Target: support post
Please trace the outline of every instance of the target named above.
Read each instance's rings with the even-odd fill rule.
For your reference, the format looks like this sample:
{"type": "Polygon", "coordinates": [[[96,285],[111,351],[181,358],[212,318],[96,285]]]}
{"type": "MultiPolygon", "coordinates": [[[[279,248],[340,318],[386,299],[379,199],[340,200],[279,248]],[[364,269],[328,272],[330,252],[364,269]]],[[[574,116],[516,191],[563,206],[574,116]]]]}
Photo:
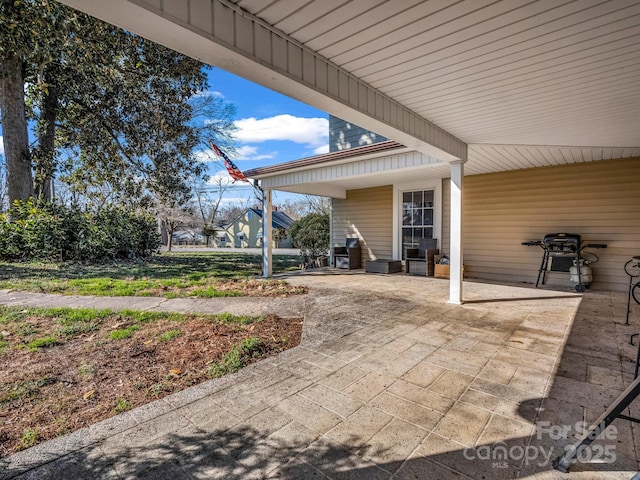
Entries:
{"type": "Polygon", "coordinates": [[[262,228],[262,256],[263,263],[262,272],[263,278],[270,278],[272,275],[272,191],[269,189],[262,191],[263,203],[262,228]]]}
{"type": "Polygon", "coordinates": [[[450,163],[451,174],[450,225],[450,249],[449,253],[450,263],[450,292],[449,303],[456,304],[462,304],[463,286],[463,258],[462,235],[462,195],[464,171],[464,161],[455,161],[450,163]]]}
{"type": "Polygon", "coordinates": [[[330,220],[329,250],[329,254],[328,265],[335,267],[334,262],[334,244],[333,239],[334,239],[333,235],[334,231],[333,222],[333,203],[334,199],[332,197],[330,200],[329,214],[330,220]]]}

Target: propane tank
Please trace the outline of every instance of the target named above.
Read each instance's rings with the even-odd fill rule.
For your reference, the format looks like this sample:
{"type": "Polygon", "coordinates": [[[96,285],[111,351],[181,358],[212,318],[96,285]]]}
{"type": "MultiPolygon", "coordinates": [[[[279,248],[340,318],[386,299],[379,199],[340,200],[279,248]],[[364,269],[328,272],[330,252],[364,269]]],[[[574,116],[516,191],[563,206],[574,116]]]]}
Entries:
{"type": "Polygon", "coordinates": [[[592,269],[588,266],[585,265],[583,260],[580,260],[580,279],[578,276],[578,268],[575,260],[573,263],[573,266],[571,266],[569,271],[570,275],[570,281],[575,284],[581,284],[586,286],[590,284],[593,280],[592,269]]]}

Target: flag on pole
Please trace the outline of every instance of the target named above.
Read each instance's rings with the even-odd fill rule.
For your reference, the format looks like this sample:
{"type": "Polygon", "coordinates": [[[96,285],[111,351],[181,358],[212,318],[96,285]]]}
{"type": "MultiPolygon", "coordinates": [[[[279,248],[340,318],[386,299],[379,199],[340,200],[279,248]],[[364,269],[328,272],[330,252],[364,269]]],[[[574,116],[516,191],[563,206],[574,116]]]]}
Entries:
{"type": "Polygon", "coordinates": [[[249,181],[242,172],[214,143],[210,141],[210,144],[214,152],[217,156],[222,157],[226,168],[229,174],[234,180],[234,182],[239,180],[249,182],[249,181]]]}

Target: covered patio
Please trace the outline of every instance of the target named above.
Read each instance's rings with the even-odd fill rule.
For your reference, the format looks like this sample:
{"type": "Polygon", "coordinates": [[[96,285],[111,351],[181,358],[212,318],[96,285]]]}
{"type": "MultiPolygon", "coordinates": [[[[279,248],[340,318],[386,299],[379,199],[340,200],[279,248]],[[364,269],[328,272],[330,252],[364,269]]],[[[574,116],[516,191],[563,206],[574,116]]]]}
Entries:
{"type": "MultiPolygon", "coordinates": [[[[447,281],[422,277],[338,272],[329,270],[286,276],[289,282],[310,286],[310,293],[297,307],[305,322],[302,345],[221,379],[210,381],[101,423],[3,459],[0,478],[76,478],[191,479],[195,478],[376,479],[628,479],[639,469],[638,427],[618,419],[606,436],[566,474],[553,470],[551,463],[589,421],[596,419],[632,378],[635,347],[628,345],[628,335],[637,331],[637,311],[630,326],[625,326],[626,298],[622,293],[542,290],[517,286],[466,282],[467,302],[461,306],[449,305],[447,281]]],[[[640,407],[637,403],[629,413],[638,417],[640,407]]]]}
{"type": "MultiPolygon", "coordinates": [[[[542,0],[538,1],[416,0],[397,2],[373,0],[114,0],[108,3],[90,0],[61,0],[67,4],[181,52],[281,92],[389,139],[396,149],[385,158],[330,162],[326,169],[291,164],[274,176],[265,171],[254,172],[265,190],[263,211],[270,212],[272,189],[345,198],[348,191],[386,185],[397,189],[412,188],[407,183],[418,182],[417,188],[437,190],[438,180],[442,186],[441,214],[447,221],[433,227],[447,233],[447,244],[440,247],[450,256],[451,275],[449,301],[458,304],[464,300],[462,279],[465,239],[464,210],[470,207],[463,201],[466,175],[540,169],[544,167],[611,162],[605,172],[593,170],[593,179],[580,190],[580,181],[557,185],[548,181],[572,175],[548,170],[531,174],[544,177],[531,191],[550,194],[544,207],[553,212],[553,198],[566,191],[568,198],[555,201],[579,210],[578,217],[568,213],[556,222],[562,229],[579,227],[578,233],[618,234],[609,252],[607,289],[624,289],[625,279],[620,267],[635,253],[633,236],[640,234],[639,222],[606,223],[607,218],[637,218],[637,209],[624,209],[638,200],[637,168],[622,160],[640,157],[640,55],[640,5],[634,0],[542,0]],[[589,213],[599,207],[602,230],[588,232],[589,213]]],[[[487,245],[474,245],[478,270],[486,269],[486,276],[508,276],[514,273],[492,271],[487,259],[487,245]]],[[[541,210],[534,206],[511,214],[507,226],[541,210]]],[[[397,230],[382,245],[397,257],[397,230]]],[[[525,187],[521,182],[511,186],[512,194],[501,203],[509,205],[525,187]]],[[[526,240],[524,229],[510,232],[510,246],[526,240]]],[[[264,254],[264,275],[271,275],[270,240],[264,254]]],[[[542,218],[534,239],[551,231],[542,218]]],[[[480,229],[473,238],[483,238],[491,228],[480,229]]],[[[268,213],[265,217],[265,239],[270,237],[268,213]]]]}

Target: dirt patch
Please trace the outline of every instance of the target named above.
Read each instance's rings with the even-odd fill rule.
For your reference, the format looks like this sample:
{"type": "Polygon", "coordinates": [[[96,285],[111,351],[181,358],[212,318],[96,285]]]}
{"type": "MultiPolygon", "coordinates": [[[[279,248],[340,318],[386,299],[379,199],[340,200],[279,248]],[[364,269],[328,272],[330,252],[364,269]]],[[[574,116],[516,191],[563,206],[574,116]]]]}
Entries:
{"type": "Polygon", "coordinates": [[[145,323],[115,314],[99,320],[90,332],[65,337],[60,334],[60,324],[50,318],[33,315],[17,322],[0,325],[3,334],[0,379],[0,457],[81,428],[209,379],[232,369],[298,345],[301,337],[302,318],[282,318],[272,315],[258,321],[243,319],[238,323],[223,323],[206,316],[178,316],[174,314],[145,323]],[[243,357],[242,345],[251,346],[243,357]]]}

